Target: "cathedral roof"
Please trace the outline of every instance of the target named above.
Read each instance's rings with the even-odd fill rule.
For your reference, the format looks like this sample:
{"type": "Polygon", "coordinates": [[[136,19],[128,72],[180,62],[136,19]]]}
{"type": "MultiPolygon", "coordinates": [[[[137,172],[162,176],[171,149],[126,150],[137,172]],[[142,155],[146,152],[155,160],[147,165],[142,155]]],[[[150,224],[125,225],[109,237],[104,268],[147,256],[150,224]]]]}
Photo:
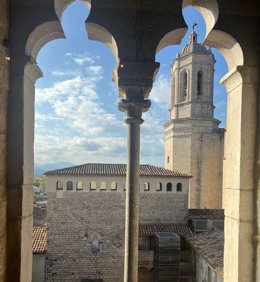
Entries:
{"type": "MultiPolygon", "coordinates": [[[[109,175],[126,176],[126,164],[117,164],[95,163],[88,163],[71,167],[64,168],[46,172],[45,175],[109,175]]],[[[171,177],[191,177],[190,175],[185,173],[174,171],[159,167],[145,164],[146,165],[140,165],[139,170],[140,168],[140,176],[150,176],[171,177]]]]}

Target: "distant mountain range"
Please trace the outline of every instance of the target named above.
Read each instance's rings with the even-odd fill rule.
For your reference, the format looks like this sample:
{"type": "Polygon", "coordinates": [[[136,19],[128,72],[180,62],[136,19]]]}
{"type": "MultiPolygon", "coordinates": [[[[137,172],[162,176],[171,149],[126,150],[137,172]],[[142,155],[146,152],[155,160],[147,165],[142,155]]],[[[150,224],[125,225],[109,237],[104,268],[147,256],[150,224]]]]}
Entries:
{"type": "Polygon", "coordinates": [[[34,168],[34,176],[40,176],[44,174],[46,172],[52,170],[68,167],[70,167],[76,165],[70,162],[56,162],[54,163],[49,163],[41,165],[37,165],[37,163],[34,168]]]}

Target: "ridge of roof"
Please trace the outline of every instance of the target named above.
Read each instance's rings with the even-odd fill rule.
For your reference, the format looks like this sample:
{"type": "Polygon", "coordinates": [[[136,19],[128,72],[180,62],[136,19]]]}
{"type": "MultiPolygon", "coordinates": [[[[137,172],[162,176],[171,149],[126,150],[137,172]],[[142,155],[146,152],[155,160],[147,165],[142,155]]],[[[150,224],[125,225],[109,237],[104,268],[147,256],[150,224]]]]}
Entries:
{"type": "MultiPolygon", "coordinates": [[[[88,163],[75,166],[63,168],[45,172],[44,174],[48,176],[49,175],[106,175],[122,175],[120,176],[126,175],[126,164],[122,164],[100,163],[88,163]]],[[[191,177],[189,174],[175,171],[152,165],[146,164],[142,164],[144,165],[140,165],[140,176],[161,176],[182,177],[191,177]]]]}

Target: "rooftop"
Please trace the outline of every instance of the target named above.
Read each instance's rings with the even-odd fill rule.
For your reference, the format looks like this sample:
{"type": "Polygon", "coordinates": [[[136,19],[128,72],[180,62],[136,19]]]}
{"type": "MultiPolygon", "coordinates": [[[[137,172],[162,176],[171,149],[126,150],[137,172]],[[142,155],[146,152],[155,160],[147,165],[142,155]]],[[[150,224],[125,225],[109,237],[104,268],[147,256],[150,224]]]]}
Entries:
{"type": "Polygon", "coordinates": [[[223,219],[224,221],[224,209],[188,209],[188,219],[223,219]]]}
{"type": "MultiPolygon", "coordinates": [[[[94,163],[88,163],[81,165],[54,170],[46,172],[45,175],[49,176],[50,175],[109,175],[126,176],[126,164],[116,164],[94,163]]],[[[140,176],[150,176],[171,177],[191,177],[188,174],[180,172],[170,170],[155,166],[145,164],[147,165],[140,165],[140,176]]]]}
{"type": "Polygon", "coordinates": [[[46,252],[47,236],[47,231],[46,227],[34,227],[33,230],[33,245],[32,250],[33,248],[33,254],[43,254],[46,252]]]}
{"type": "Polygon", "coordinates": [[[141,236],[145,236],[149,237],[159,232],[173,232],[179,235],[179,236],[188,237],[193,235],[194,234],[187,224],[139,224],[139,235],[141,236]]]}
{"type": "Polygon", "coordinates": [[[201,256],[202,258],[208,262],[208,263],[217,274],[222,277],[224,276],[223,264],[224,244],[224,232],[222,231],[216,230],[218,231],[205,232],[197,234],[191,237],[187,237],[186,239],[190,244],[197,254],[201,256]]]}

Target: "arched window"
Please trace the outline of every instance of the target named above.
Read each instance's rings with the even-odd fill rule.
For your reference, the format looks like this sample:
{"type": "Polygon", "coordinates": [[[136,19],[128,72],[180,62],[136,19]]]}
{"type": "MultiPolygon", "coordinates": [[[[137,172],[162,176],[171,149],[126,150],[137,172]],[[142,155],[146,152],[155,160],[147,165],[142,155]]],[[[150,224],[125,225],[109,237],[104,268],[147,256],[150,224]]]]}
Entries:
{"type": "Polygon", "coordinates": [[[166,190],[167,192],[171,192],[172,190],[172,183],[167,183],[166,190]]]}
{"type": "Polygon", "coordinates": [[[92,241],[91,244],[91,252],[94,253],[100,252],[100,243],[98,239],[97,238],[96,236],[92,241]]]}
{"type": "Polygon", "coordinates": [[[96,190],[96,182],[95,181],[91,181],[90,184],[90,190],[96,190]]]}
{"type": "Polygon", "coordinates": [[[67,191],[72,190],[73,190],[73,182],[71,181],[67,181],[67,191]]]}
{"type": "Polygon", "coordinates": [[[183,89],[182,96],[185,97],[187,96],[188,92],[188,76],[186,70],[183,74],[183,89]]]}
{"type": "Polygon", "coordinates": [[[63,181],[57,181],[56,184],[56,190],[63,190],[63,181]]]}
{"type": "Polygon", "coordinates": [[[111,190],[117,190],[117,182],[116,181],[112,181],[111,184],[111,190]]]}
{"type": "Polygon", "coordinates": [[[150,186],[149,182],[145,182],[144,185],[144,191],[149,191],[150,190],[150,186]]]}
{"type": "Polygon", "coordinates": [[[83,182],[81,181],[77,181],[76,186],[77,191],[78,190],[82,190],[83,188],[83,182]]]}
{"type": "Polygon", "coordinates": [[[102,190],[106,190],[107,188],[106,181],[105,183],[104,181],[100,183],[100,189],[102,190]]]}
{"type": "Polygon", "coordinates": [[[199,96],[203,94],[203,90],[202,92],[203,89],[202,87],[203,85],[203,75],[202,71],[199,71],[197,75],[197,95],[199,96]]]}
{"type": "Polygon", "coordinates": [[[157,182],[156,185],[156,191],[162,191],[162,183],[161,182],[157,182]]]}
{"type": "Polygon", "coordinates": [[[177,192],[181,192],[182,190],[182,183],[177,183],[177,190],[176,188],[177,192]]]}
{"type": "Polygon", "coordinates": [[[188,93],[188,74],[187,70],[185,70],[181,72],[180,76],[180,80],[179,95],[179,99],[178,97],[179,102],[184,101],[186,100],[188,93]]]}

